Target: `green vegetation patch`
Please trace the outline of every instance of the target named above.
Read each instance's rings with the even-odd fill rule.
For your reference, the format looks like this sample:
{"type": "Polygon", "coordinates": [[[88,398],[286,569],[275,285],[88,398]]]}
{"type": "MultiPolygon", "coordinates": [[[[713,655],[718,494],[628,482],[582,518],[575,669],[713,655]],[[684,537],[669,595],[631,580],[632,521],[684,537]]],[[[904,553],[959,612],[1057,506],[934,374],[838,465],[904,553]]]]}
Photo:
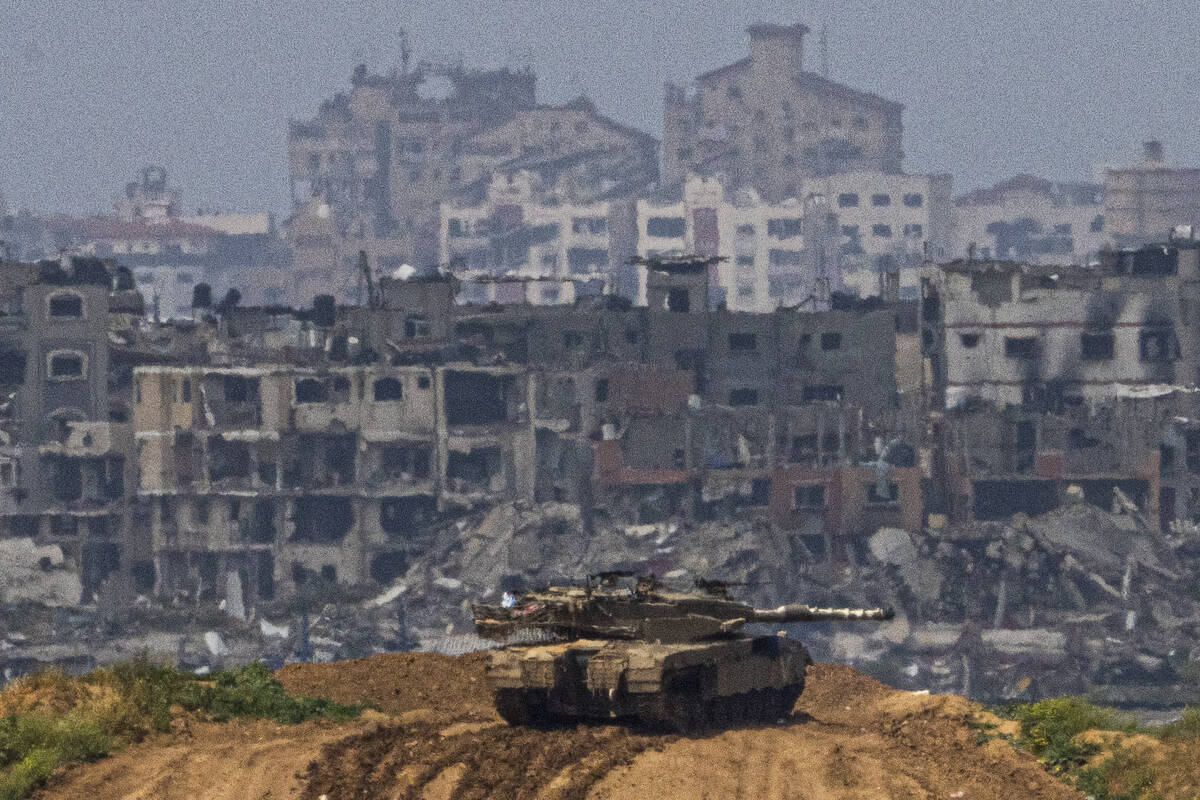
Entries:
{"type": "Polygon", "coordinates": [[[1018,743],[1034,754],[1052,771],[1059,774],[1074,772],[1081,768],[1089,758],[1100,751],[1097,745],[1079,740],[1078,736],[1088,730],[1103,730],[1133,733],[1138,729],[1133,717],[1108,708],[1095,705],[1077,697],[1058,697],[1027,704],[1007,706],[999,710],[1000,715],[1019,721],[1020,727],[1018,743]]]}
{"type": "Polygon", "coordinates": [[[343,721],[356,717],[363,709],[322,699],[290,696],[264,665],[252,664],[201,678],[142,656],[75,678],[54,669],[17,679],[0,693],[0,800],[21,800],[39,786],[60,766],[95,760],[152,732],[169,732],[173,713],[181,709],[221,722],[237,718],[270,719],[287,725],[318,718],[343,721]]]}
{"type": "Polygon", "coordinates": [[[316,718],[346,721],[359,715],[363,707],[342,705],[326,699],[290,696],[265,667],[260,664],[252,664],[235,670],[218,673],[211,684],[194,683],[185,687],[178,700],[179,704],[187,710],[203,712],[216,721],[225,721],[235,717],[248,717],[272,719],[279,723],[293,724],[316,718]]]}
{"type": "MultiPolygon", "coordinates": [[[[1200,786],[1200,708],[1185,708],[1180,720],[1157,729],[1139,728],[1131,715],[1093,704],[1076,697],[1061,697],[1032,703],[1006,706],[996,710],[996,714],[1019,722],[1019,733],[1013,740],[1016,745],[1033,753],[1053,772],[1094,800],[1195,800],[1200,786]],[[1084,736],[1088,731],[1113,731],[1112,737],[1084,736]]],[[[992,738],[992,726],[980,721],[973,726],[981,739],[992,738]]]]}

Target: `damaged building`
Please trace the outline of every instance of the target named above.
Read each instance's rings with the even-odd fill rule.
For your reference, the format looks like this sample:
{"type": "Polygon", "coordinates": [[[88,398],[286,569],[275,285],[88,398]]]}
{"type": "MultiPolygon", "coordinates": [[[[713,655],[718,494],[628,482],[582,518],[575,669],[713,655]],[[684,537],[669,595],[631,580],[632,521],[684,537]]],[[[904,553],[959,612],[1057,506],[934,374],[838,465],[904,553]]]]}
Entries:
{"type": "Polygon", "coordinates": [[[1053,267],[995,260],[962,260],[926,269],[921,304],[922,343],[930,389],[931,429],[940,454],[939,496],[926,502],[955,519],[1002,519],[1016,512],[1043,513],[1059,505],[1068,486],[1080,487],[1088,501],[1108,508],[1117,488],[1154,519],[1167,523],[1190,513],[1190,490],[1161,483],[1164,468],[1175,471],[1185,467],[1189,388],[1196,385],[1197,342],[1195,320],[1199,246],[1189,239],[1134,250],[1103,251],[1097,267],[1053,267]],[[1167,415],[1162,398],[1173,399],[1180,412],[1167,415]]]}
{"type": "Polygon", "coordinates": [[[406,60],[402,68],[380,76],[359,65],[351,79],[351,90],[323,103],[315,118],[288,124],[288,148],[294,213],[289,223],[289,240],[302,298],[330,290],[343,299],[357,297],[356,253],[363,249],[388,276],[403,264],[427,265],[449,260],[450,254],[440,253],[440,204],[457,197],[460,205],[490,182],[492,175],[525,171],[539,176],[544,203],[555,197],[588,204],[631,194],[657,178],[657,140],[603,116],[586,97],[558,106],[537,103],[535,74],[527,69],[480,70],[426,61],[410,66],[406,60]]]}
{"type": "Polygon", "coordinates": [[[260,323],[270,309],[228,311],[238,337],[214,332],[201,359],[138,366],[133,377],[133,424],[139,478],[137,512],[152,537],[155,591],[217,598],[235,580],[249,599],[287,596],[312,576],[349,584],[392,581],[421,553],[430,526],[465,511],[511,501],[576,503],[610,519],[650,523],[673,517],[719,520],[750,513],[795,536],[818,557],[843,558],[846,539],[880,524],[916,528],[921,524],[921,480],[915,456],[919,427],[905,423],[896,375],[920,366],[898,364],[898,319],[915,315],[915,305],[862,304],[820,313],[747,314],[710,309],[705,260],[695,269],[652,270],[650,293],[676,300],[646,309],[601,296],[567,306],[456,306],[456,282],[435,276],[382,281],[374,305],[298,312],[274,334],[260,323]]]}
{"type": "MultiPolygon", "coordinates": [[[[96,258],[80,258],[31,265],[4,262],[3,309],[0,326],[0,382],[4,396],[0,405],[0,521],[6,538],[30,540],[35,548],[29,552],[48,582],[60,587],[52,602],[66,605],[95,599],[109,577],[118,574],[118,580],[106,584],[116,592],[133,583],[137,565],[147,556],[129,536],[127,517],[136,483],[136,465],[128,459],[132,434],[127,383],[118,359],[109,357],[118,346],[111,340],[144,310],[128,271],[118,273],[96,258]]],[[[5,600],[15,603],[26,590],[37,592],[37,577],[27,585],[6,579],[5,600]]],[[[12,569],[22,567],[13,550],[12,569]]]]}

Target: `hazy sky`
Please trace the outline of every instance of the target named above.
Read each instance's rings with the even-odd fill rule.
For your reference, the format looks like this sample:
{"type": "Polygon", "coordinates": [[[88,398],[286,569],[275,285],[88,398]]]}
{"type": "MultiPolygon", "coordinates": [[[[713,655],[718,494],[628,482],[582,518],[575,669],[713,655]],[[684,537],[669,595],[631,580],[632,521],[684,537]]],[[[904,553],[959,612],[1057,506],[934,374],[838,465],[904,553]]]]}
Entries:
{"type": "Polygon", "coordinates": [[[680,82],[747,54],[746,25],[754,21],[803,22],[811,28],[805,65],[819,69],[818,29],[828,25],[830,77],[904,103],[906,170],[952,172],[957,192],[1028,170],[1052,178],[1089,178],[1097,164],[1130,162],[1145,137],[1165,140],[1168,160],[1199,165],[1200,14],[1194,1],[995,2],[777,2],[749,0],[734,3],[627,0],[592,4],[570,0],[482,2],[262,2],[255,0],[88,2],[0,1],[0,188],[10,204],[78,212],[109,211],[114,194],[144,163],[162,163],[184,194],[185,207],[287,210],[286,119],[311,117],[322,99],[347,88],[351,69],[360,60],[380,72],[399,62],[398,31],[407,28],[416,59],[462,59],[468,66],[533,65],[542,102],[558,102],[586,92],[608,116],[659,135],[664,81],[680,82]]]}

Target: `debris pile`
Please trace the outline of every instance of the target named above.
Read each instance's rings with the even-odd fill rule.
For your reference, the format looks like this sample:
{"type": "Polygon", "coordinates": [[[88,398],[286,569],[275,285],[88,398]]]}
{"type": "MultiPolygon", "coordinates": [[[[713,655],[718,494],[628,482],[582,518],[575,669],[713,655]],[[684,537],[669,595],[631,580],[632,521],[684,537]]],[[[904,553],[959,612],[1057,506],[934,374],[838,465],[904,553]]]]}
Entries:
{"type": "Polygon", "coordinates": [[[867,629],[848,624],[807,624],[793,630],[818,656],[853,663],[901,687],[961,692],[992,701],[1091,691],[1100,700],[1117,704],[1169,705],[1200,700],[1200,593],[1194,590],[1200,538],[1160,532],[1118,490],[1112,512],[1076,501],[1040,517],[1017,515],[1004,522],[982,522],[915,533],[887,527],[846,546],[847,560],[832,563],[812,557],[795,539],[750,516],[731,522],[687,522],[677,519],[646,525],[619,525],[601,516],[589,518],[571,504],[502,504],[461,519],[439,531],[402,579],[411,629],[423,648],[456,653],[471,646],[470,601],[612,569],[652,572],[682,587],[701,576],[739,583],[738,595],[758,605],[773,605],[795,596],[817,604],[853,606],[893,605],[898,612],[895,622],[867,629]]]}

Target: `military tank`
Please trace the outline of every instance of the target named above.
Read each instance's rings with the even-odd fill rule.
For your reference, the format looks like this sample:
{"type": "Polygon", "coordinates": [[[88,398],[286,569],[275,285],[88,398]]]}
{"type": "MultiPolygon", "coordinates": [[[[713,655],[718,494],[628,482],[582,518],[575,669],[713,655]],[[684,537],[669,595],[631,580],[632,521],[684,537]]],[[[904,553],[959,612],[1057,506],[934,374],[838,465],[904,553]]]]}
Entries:
{"type": "Polygon", "coordinates": [[[762,610],[733,599],[728,582],[697,581],[695,591],[671,591],[652,576],[637,577],[622,571],[590,576],[584,585],[551,587],[518,596],[507,594],[500,605],[473,604],[475,626],[480,636],[508,643],[519,637],[543,639],[531,644],[510,645],[492,651],[486,675],[500,716],[513,725],[542,725],[559,721],[624,718],[684,732],[745,722],[773,721],[788,716],[802,691],[810,655],[802,644],[783,635],[751,635],[743,629],[751,623],[890,620],[891,609],[839,609],[793,604],[762,610]]]}

